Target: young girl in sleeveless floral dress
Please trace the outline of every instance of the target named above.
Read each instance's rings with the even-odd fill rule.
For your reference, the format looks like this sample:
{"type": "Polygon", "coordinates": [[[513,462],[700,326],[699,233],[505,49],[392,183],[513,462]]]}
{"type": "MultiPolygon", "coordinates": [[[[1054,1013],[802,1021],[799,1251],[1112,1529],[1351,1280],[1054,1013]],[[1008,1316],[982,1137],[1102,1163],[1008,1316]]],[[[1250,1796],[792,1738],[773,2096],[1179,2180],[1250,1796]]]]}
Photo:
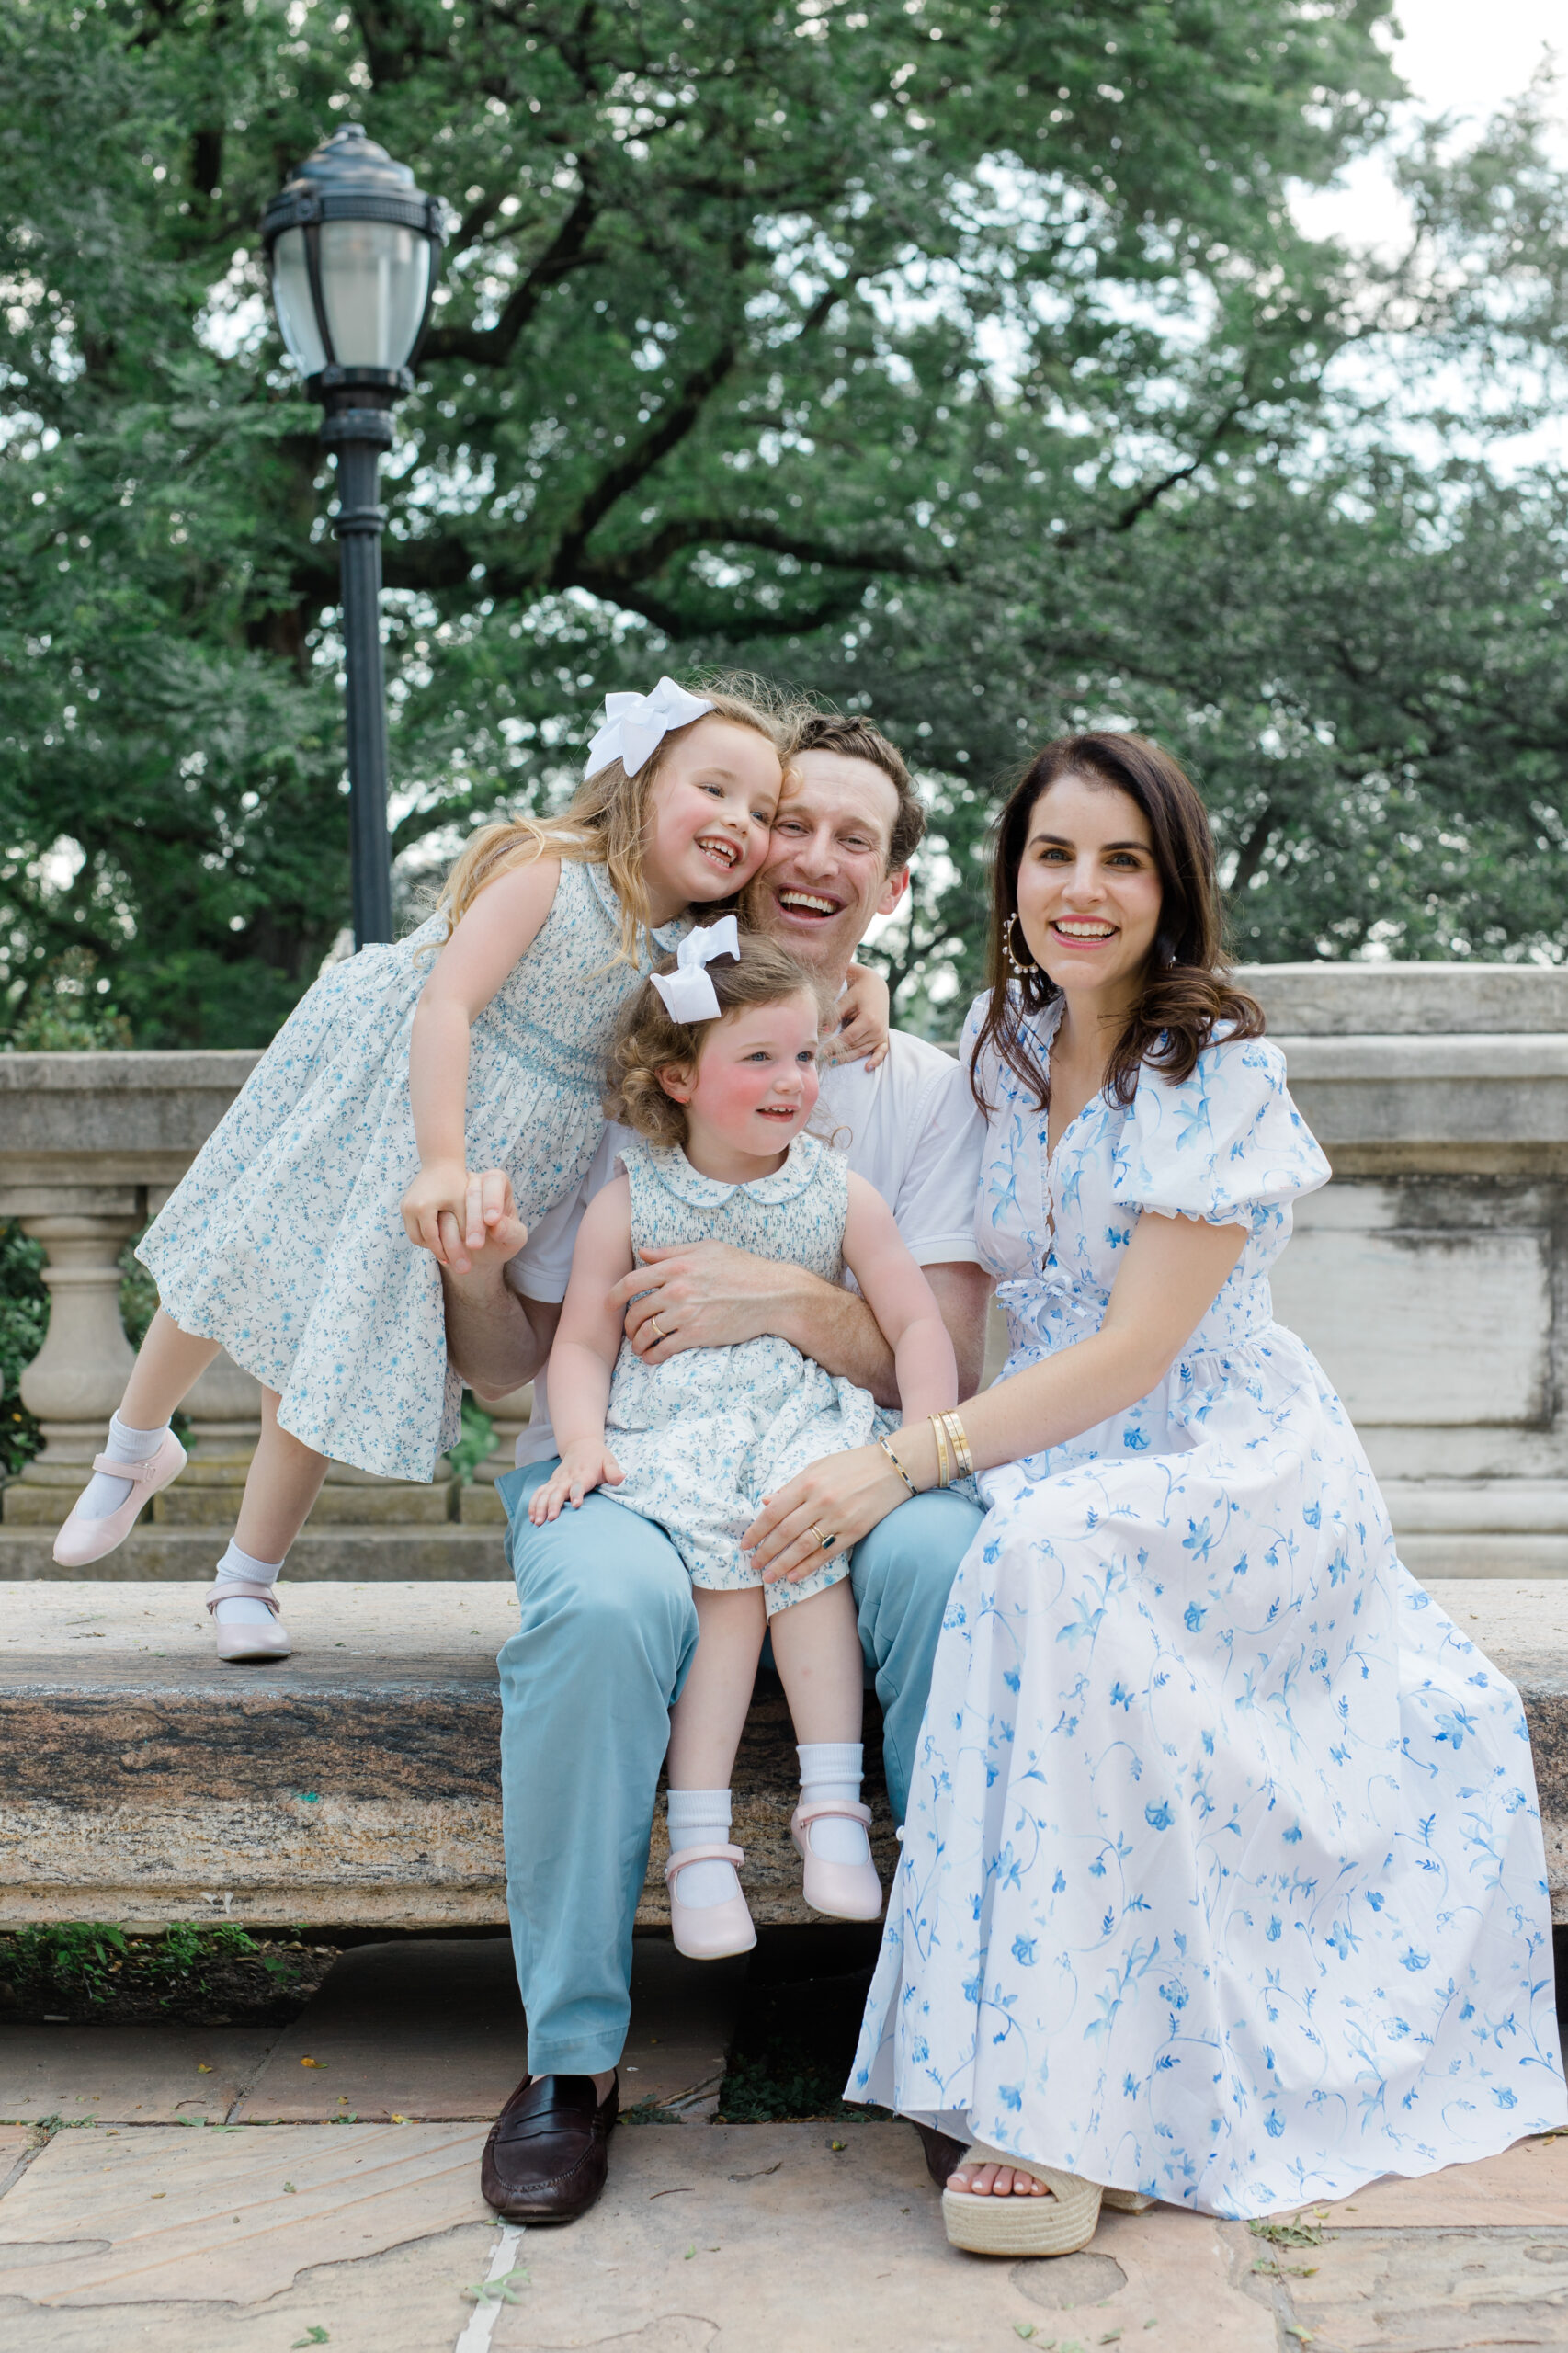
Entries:
{"type": "Polygon", "coordinates": [[[439,1267],[464,1231],[472,1247],[503,1211],[498,1187],[482,1209],[476,1171],[505,1171],[521,1220],[530,1223],[579,1183],[599,1139],[605,1051],[629,988],[686,930],[687,905],[728,898],[756,873],[765,856],[789,744],[789,718],[735,694],[692,695],[665,677],[650,696],[612,695],[577,794],[560,819],[494,825],[479,834],[450,873],[438,913],[401,943],[368,949],[328,970],[296,1008],[139,1247],[162,1299],[91,1482],[60,1531],[55,1560],[78,1568],[110,1552],[186,1460],[168,1418],[222,1347],[263,1385],[263,1425],[236,1530],[209,1596],[221,1657],[234,1661],[288,1654],[272,1586],[333,1458],[381,1476],[427,1481],[460,1428],[460,1384],[447,1361],[439,1267]]]}
{"type": "Polygon", "coordinates": [[[918,1416],[956,1403],[956,1359],[934,1297],[880,1196],[805,1126],[817,1100],[818,1030],[827,1013],[815,978],[777,945],[755,935],[739,941],[732,917],[686,940],[676,970],[658,972],[628,1006],[613,1057],[609,1112],[639,1132],[619,1156],[623,1174],[593,1199],[583,1222],[548,1380],[562,1464],[530,1498],[530,1518],[541,1524],[598,1485],[667,1531],[692,1574],[699,1632],[697,1653],[673,1715],[668,1764],[671,1919],[676,1948],[697,1959],[746,1950],[756,1938],[737,1874],[744,1854],[729,1842],[731,1772],[767,1631],[801,1745],[801,1802],[791,1821],[810,1907],[836,1917],[875,1919],[882,1903],[860,1801],[862,1661],[845,1548],[831,1526],[816,1529],[811,1559],[789,1578],[765,1584],[738,1542],[768,1491],[811,1461],[873,1437],[873,1398],[773,1336],[645,1363],[626,1340],[608,1294],[648,1248],[713,1238],[836,1282],[847,1266],[892,1347],[903,1410],[918,1416]]]}

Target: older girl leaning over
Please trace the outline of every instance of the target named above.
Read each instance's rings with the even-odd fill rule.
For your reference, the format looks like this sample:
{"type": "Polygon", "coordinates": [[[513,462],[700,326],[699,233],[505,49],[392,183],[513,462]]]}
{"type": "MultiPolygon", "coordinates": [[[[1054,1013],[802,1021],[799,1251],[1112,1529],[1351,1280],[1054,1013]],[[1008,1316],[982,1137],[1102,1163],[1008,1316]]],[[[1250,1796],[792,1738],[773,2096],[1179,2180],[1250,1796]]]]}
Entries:
{"type": "Polygon", "coordinates": [[[778,1494],[744,1539],[769,1576],[798,1564],[813,1519],[853,1541],[903,1498],[975,1463],[990,1512],[956,1578],[934,1669],[896,1882],[849,2096],[885,2102],[958,2143],[943,2209],[955,2245],[1006,2255],[1067,2252],[1093,2235],[1101,2203],[1156,2199],[1242,2218],[1490,2154],[1568,2119],[1552,2006],[1547,1879],[1528,1736],[1518,1696],[1401,1566],[1377,1484],[1341,1404],[1305,1346],[1273,1322],[1267,1270],[1290,1239],[1291,1199],[1327,1181],[1328,1165],[1294,1108],[1258,1008],[1222,972],[1212,846],[1200,801],[1172,758],[1139,737],[1096,734],[1054,743],[1032,763],[999,824],[992,985],[972,1010],[963,1048],[991,1127],[976,1224],[1013,1344],[1002,1379],[957,1412],[814,1467],[778,1494]]]}
{"type": "Polygon", "coordinates": [[[481,830],[450,872],[438,913],[396,945],[369,947],[327,970],[297,1006],[138,1248],[162,1300],[92,1478],[58,1535],[54,1559],[75,1569],[104,1558],[126,1537],[146,1501],[185,1467],[169,1417],[222,1347],[263,1385],[262,1429],[235,1530],[209,1594],[220,1658],[238,1663],[288,1654],[274,1586],[334,1458],[377,1475],[426,1481],[459,1431],[460,1384],[447,1358],[439,1264],[466,1238],[471,1247],[512,1208],[528,1223],[576,1188],[601,1135],[604,1058],[619,1008],[653,961],[687,931],[690,907],[730,898],[764,862],[795,716],[745,693],[690,693],[666,677],[648,695],[612,695],[578,791],[558,819],[524,818],[481,830]]]}

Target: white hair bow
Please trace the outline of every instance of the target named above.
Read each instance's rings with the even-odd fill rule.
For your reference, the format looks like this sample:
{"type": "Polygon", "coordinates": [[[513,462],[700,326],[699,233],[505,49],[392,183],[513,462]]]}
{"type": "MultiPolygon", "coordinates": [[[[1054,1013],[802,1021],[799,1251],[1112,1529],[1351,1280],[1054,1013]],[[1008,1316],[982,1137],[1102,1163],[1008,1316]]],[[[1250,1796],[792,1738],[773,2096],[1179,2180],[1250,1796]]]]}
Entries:
{"type": "Polygon", "coordinates": [[[705,966],[722,954],[738,960],[740,953],[736,916],[730,915],[705,927],[691,930],[677,945],[676,972],[651,976],[653,983],[674,1022],[693,1023],[717,1018],[721,1012],[718,996],[705,966]]]}
{"type": "Polygon", "coordinates": [[[695,696],[665,675],[649,695],[619,692],[606,695],[606,717],[590,743],[584,772],[585,779],[614,760],[619,760],[628,778],[637,775],[668,732],[686,725],[714,709],[713,701],[695,696]]]}

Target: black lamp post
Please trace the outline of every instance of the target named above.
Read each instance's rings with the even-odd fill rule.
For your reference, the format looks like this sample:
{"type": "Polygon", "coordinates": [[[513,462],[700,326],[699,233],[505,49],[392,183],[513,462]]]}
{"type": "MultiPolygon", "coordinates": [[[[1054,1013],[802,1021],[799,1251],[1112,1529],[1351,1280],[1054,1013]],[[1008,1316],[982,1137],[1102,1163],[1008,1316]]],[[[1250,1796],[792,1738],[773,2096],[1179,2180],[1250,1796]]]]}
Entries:
{"type": "Polygon", "coordinates": [[[378,498],[379,455],[392,444],[392,404],[414,388],[410,367],[429,313],[444,232],[444,206],[417,189],[410,168],[394,163],[357,124],[342,126],[310,154],[263,213],[262,233],[274,301],[285,344],[324,410],[321,440],[335,452],[340,499],[334,527],[339,540],[346,661],[353,913],[357,948],[392,937],[384,686],[380,631],[381,536],[385,517],[378,498]]]}

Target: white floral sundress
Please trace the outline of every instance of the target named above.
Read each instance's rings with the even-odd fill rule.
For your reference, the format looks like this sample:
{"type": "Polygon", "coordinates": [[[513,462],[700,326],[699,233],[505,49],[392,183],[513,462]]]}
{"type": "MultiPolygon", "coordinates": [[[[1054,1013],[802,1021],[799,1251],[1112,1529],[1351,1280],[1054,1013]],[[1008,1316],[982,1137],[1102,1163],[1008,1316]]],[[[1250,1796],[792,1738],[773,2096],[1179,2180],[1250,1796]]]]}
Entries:
{"type": "MultiPolygon", "coordinates": [[[[1383,2172],[1416,2176],[1568,2122],[1555,2020],[1546,1869],[1527,1727],[1517,1694],[1402,1567],[1379,1489],[1341,1404],[1305,1345],[1273,1322],[1267,1270],[1290,1238],[1290,1199],[1327,1181],[1328,1165],[1291,1104],[1278,1048],[1233,1037],[1212,1044],[1179,1086],[1145,1068],[1130,1108],[1096,1097],[1048,1154],[1046,1117],[1008,1071],[983,1066],[991,1117],[976,1232],[1009,1322],[1012,1374],[1095,1332],[1141,1212],[1245,1225],[1244,1255],[1165,1381],[1116,1420],[981,1479],[989,1514],[955,1580],[937,1656],[893,1894],[848,2094],[1116,2188],[1233,2218],[1347,2193],[1383,2172]]],[[[1053,1006],[1035,1025],[1042,1053],[1056,1026],[1053,1006]]]]}
{"type": "MultiPolygon", "coordinates": [[[[766,1496],[818,1459],[870,1442],[876,1411],[870,1393],[824,1369],[776,1335],[730,1346],[684,1350],[660,1365],[646,1365],[623,1340],[613,1375],[606,1426],[608,1447],[627,1478],[607,1494],[665,1529],[698,1586],[718,1590],[747,1588],[762,1582],[737,1543],[766,1496]]],[[[717,1239],[769,1261],[797,1264],[827,1281],[839,1280],[848,1196],[847,1163],[818,1138],[804,1133],[792,1140],[784,1165],[772,1176],[737,1186],[700,1176],[680,1150],[631,1142],[619,1154],[631,1187],[631,1241],[638,1249],[717,1239]]],[[[769,1617],[843,1579],[848,1573],[847,1556],[836,1552],[820,1569],[795,1582],[764,1586],[769,1617]]]]}
{"type": "MultiPolygon", "coordinates": [[[[167,1313],[185,1332],[220,1340],[238,1364],[280,1395],[280,1426],[320,1453],[381,1475],[426,1481],[460,1432],[460,1382],[447,1359],[441,1279],[434,1256],[407,1240],[399,1205],[419,1165],[407,1082],[414,1011],[448,930],[439,914],[400,943],[367,948],[324,972],[295,1008],[138,1248],[167,1313]]],[[[565,860],[547,920],[472,1027],[465,1127],[469,1166],[508,1170],[521,1219],[530,1224],[580,1183],[602,1133],[605,1058],[617,1014],[642,975],[620,956],[620,905],[601,865],[565,860]]],[[[653,935],[658,953],[673,949],[688,926],[686,917],[653,935]]]]}

